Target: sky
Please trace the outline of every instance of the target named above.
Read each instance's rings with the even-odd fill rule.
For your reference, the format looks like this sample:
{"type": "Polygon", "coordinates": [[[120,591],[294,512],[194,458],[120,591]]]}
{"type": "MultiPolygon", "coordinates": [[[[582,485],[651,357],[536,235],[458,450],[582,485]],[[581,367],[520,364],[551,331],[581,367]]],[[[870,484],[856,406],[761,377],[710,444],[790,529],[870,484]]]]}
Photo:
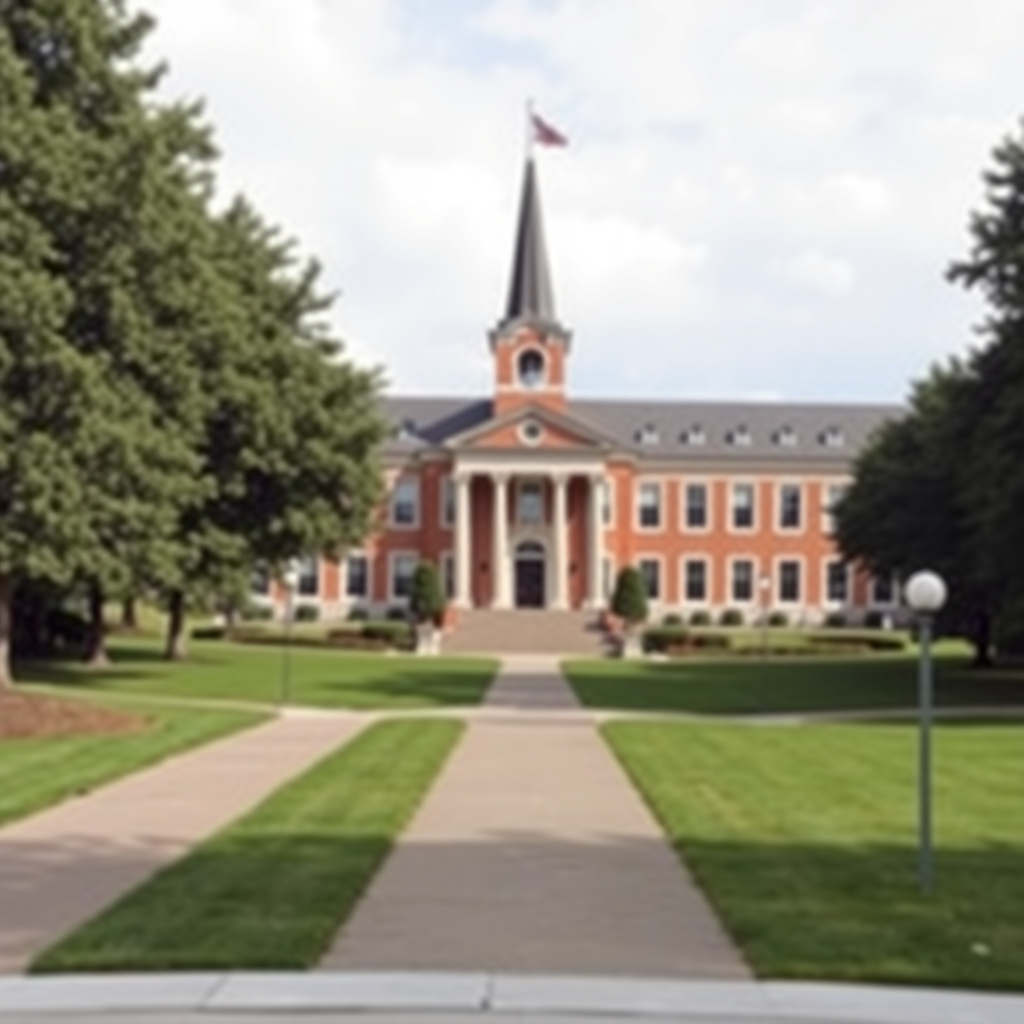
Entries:
{"type": "Polygon", "coordinates": [[[570,146],[536,152],[558,316],[573,335],[568,387],[578,397],[899,402],[932,363],[969,351],[984,311],[978,299],[945,281],[946,267],[969,252],[968,215],[985,204],[982,178],[994,145],[1019,130],[1024,107],[1019,42],[1024,36],[1023,0],[140,0],[158,22],[146,55],[168,63],[167,96],[202,100],[221,149],[220,186],[224,200],[241,191],[323,266],[323,285],[339,295],[330,319],[350,358],[383,369],[390,391],[409,394],[488,394],[493,381],[487,336],[505,308],[524,155],[526,101],[570,139],[570,146]]]}

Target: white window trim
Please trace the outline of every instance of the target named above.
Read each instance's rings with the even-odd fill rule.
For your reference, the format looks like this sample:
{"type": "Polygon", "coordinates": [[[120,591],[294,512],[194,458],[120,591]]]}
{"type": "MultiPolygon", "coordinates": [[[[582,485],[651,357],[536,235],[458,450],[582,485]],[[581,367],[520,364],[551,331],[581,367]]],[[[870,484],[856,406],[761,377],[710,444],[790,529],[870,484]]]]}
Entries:
{"type": "MultiPolygon", "coordinates": [[[[714,526],[714,513],[713,484],[710,479],[701,477],[683,477],[679,483],[679,498],[680,532],[697,535],[712,533],[714,526]],[[688,524],[687,519],[688,511],[687,488],[692,485],[699,485],[704,487],[705,493],[705,525],[701,527],[693,527],[688,524]]],[[[756,497],[755,499],[755,514],[756,512],[756,497]]]]}
{"type": "Polygon", "coordinates": [[[758,532],[760,523],[760,489],[757,480],[746,478],[732,478],[727,481],[728,497],[727,501],[728,513],[726,527],[726,532],[733,535],[748,536],[758,532]],[[750,486],[753,490],[752,526],[748,527],[739,527],[735,525],[734,517],[735,513],[735,490],[736,486],[750,486]]]}
{"type": "Polygon", "coordinates": [[[666,593],[665,595],[667,581],[665,573],[664,556],[656,553],[638,553],[636,557],[635,563],[642,576],[641,563],[645,561],[657,562],[659,567],[658,570],[659,596],[655,597],[648,595],[648,599],[651,604],[659,607],[667,603],[666,593]]]}
{"type": "Polygon", "coordinates": [[[756,555],[747,553],[739,553],[728,556],[726,570],[726,597],[725,606],[749,609],[759,607],[759,581],[761,577],[760,559],[756,555]],[[752,565],[751,588],[751,596],[748,600],[735,597],[734,584],[734,565],[739,562],[748,562],[752,565]]]}
{"type": "Polygon", "coordinates": [[[388,511],[389,527],[394,530],[409,531],[420,529],[422,517],[422,484],[419,475],[403,474],[396,477],[393,483],[388,503],[388,511]],[[410,482],[416,485],[415,519],[412,523],[397,523],[394,518],[395,508],[395,499],[399,485],[410,482]]]}
{"type": "Polygon", "coordinates": [[[638,477],[635,484],[634,505],[634,521],[636,532],[647,535],[664,533],[666,524],[665,481],[660,478],[638,477]],[[641,494],[644,486],[654,486],[658,488],[658,502],[659,524],[655,527],[641,525],[641,494]]]}
{"type": "Polygon", "coordinates": [[[805,556],[793,554],[781,554],[774,557],[772,565],[773,569],[772,580],[773,578],[772,599],[775,606],[788,609],[803,607],[806,603],[808,585],[806,562],[805,556]],[[797,563],[799,567],[799,593],[797,599],[783,599],[781,595],[781,564],[789,562],[797,563]]]}
{"type": "Polygon", "coordinates": [[[822,559],[821,564],[821,607],[835,609],[850,607],[853,602],[853,580],[852,567],[849,563],[845,563],[841,557],[835,556],[829,556],[822,559]],[[844,601],[836,601],[829,596],[829,567],[834,564],[838,564],[844,566],[846,579],[846,597],[844,601]]]}
{"type": "Polygon", "coordinates": [[[453,476],[440,477],[438,521],[443,529],[454,529],[456,509],[456,486],[453,476]],[[450,515],[448,515],[449,505],[446,499],[449,493],[451,494],[450,515]]]}
{"type": "Polygon", "coordinates": [[[408,557],[417,563],[420,559],[420,553],[412,549],[396,550],[388,552],[388,571],[387,590],[389,603],[407,603],[409,598],[396,596],[394,586],[396,578],[395,568],[399,558],[408,557]]]}
{"type": "Polygon", "coordinates": [[[357,601],[373,601],[373,561],[368,552],[359,549],[347,552],[343,565],[343,575],[340,581],[340,589],[343,599],[348,602],[357,601]],[[362,595],[353,595],[348,592],[348,565],[349,559],[354,557],[361,558],[366,562],[366,593],[362,595]]]}
{"type": "Polygon", "coordinates": [[[873,576],[869,578],[867,598],[869,607],[880,609],[894,609],[900,607],[901,596],[900,581],[897,573],[893,573],[891,579],[892,600],[888,601],[880,601],[876,599],[876,577],[873,576]]]}
{"type": "Polygon", "coordinates": [[[602,493],[600,499],[602,503],[602,528],[606,530],[615,530],[617,518],[616,511],[617,487],[615,478],[608,476],[602,479],[601,484],[602,493]],[[608,515],[607,521],[604,517],[604,510],[607,506],[608,515]],[[603,504],[607,495],[607,505],[603,504]]]}
{"type": "Polygon", "coordinates": [[[692,552],[680,557],[679,567],[679,599],[678,604],[690,608],[698,608],[703,609],[710,608],[713,603],[712,598],[713,591],[712,568],[713,561],[710,556],[702,553],[692,552]],[[705,597],[701,600],[690,599],[687,593],[687,566],[690,562],[703,564],[705,568],[705,597]]]}
{"type": "Polygon", "coordinates": [[[773,527],[775,535],[798,536],[805,532],[808,517],[807,498],[807,488],[804,481],[791,479],[776,480],[774,487],[773,527]],[[794,527],[782,526],[783,503],[782,498],[783,488],[796,487],[799,497],[799,525],[794,527]]]}

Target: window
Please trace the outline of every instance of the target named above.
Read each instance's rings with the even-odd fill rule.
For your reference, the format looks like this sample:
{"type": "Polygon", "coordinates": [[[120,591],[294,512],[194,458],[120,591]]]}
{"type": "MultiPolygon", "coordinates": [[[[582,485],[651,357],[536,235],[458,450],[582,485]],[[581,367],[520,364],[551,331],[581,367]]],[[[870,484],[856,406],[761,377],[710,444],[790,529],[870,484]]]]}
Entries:
{"type": "Polygon", "coordinates": [[[774,438],[776,444],[783,447],[796,447],[798,439],[795,430],[789,425],[784,425],[776,434],[774,438]]]}
{"type": "Polygon", "coordinates": [[[832,483],[824,485],[823,514],[823,531],[830,536],[835,533],[835,522],[834,511],[836,507],[848,491],[848,484],[838,484],[832,483]]]}
{"type": "Polygon", "coordinates": [[[366,554],[349,554],[346,561],[346,572],[345,593],[348,598],[366,599],[370,597],[369,584],[369,563],[366,554]]]}
{"type": "Polygon", "coordinates": [[[601,519],[602,524],[606,527],[613,525],[614,519],[614,503],[615,487],[614,480],[610,479],[604,479],[600,485],[601,519]]]}
{"type": "Polygon", "coordinates": [[[694,446],[702,446],[706,444],[706,434],[703,426],[698,424],[691,427],[683,432],[680,439],[683,444],[694,446]]]}
{"type": "Polygon", "coordinates": [[[687,559],[684,564],[684,589],[685,601],[691,603],[702,603],[707,601],[707,562],[702,559],[687,559]]]}
{"type": "Polygon", "coordinates": [[[687,529],[694,530],[706,529],[709,523],[708,506],[708,486],[703,483],[688,483],[685,487],[685,524],[687,529]]]}
{"type": "Polygon", "coordinates": [[[826,601],[833,604],[846,604],[849,599],[849,568],[847,564],[837,558],[826,562],[826,601]]]}
{"type": "Polygon", "coordinates": [[[419,480],[414,478],[402,478],[396,483],[392,493],[391,506],[391,525],[402,527],[413,527],[419,524],[419,480]]]}
{"type": "Polygon", "coordinates": [[[602,560],[602,592],[606,600],[610,601],[613,594],[615,583],[614,567],[611,559],[605,556],[602,560]]]}
{"type": "Polygon", "coordinates": [[[396,553],[391,556],[391,595],[393,599],[408,599],[411,593],[412,578],[418,561],[418,555],[411,553],[396,553]]]}
{"type": "Polygon", "coordinates": [[[544,492],[542,483],[538,481],[518,481],[517,486],[517,510],[516,514],[517,522],[524,525],[536,525],[544,522],[544,492]]]}
{"type": "Polygon", "coordinates": [[[749,483],[737,483],[732,485],[732,525],[734,529],[743,530],[753,529],[755,521],[755,492],[754,485],[749,483]]]}
{"type": "Polygon", "coordinates": [[[746,425],[741,425],[727,435],[727,440],[729,444],[739,447],[749,447],[752,442],[752,437],[748,428],[746,425]]]}
{"type": "Polygon", "coordinates": [[[731,564],[731,601],[740,603],[751,602],[754,597],[754,562],[749,559],[736,559],[731,564]]]}
{"type": "Polygon", "coordinates": [[[659,559],[653,558],[641,558],[638,564],[640,573],[643,579],[648,598],[654,601],[660,600],[661,595],[660,580],[661,563],[659,559]]]}
{"type": "Polygon", "coordinates": [[[271,579],[269,571],[265,565],[260,565],[253,570],[250,580],[250,593],[257,596],[270,596],[271,579]]]}
{"type": "Polygon", "coordinates": [[[643,426],[637,433],[637,441],[643,445],[656,445],[659,441],[659,433],[657,428],[654,424],[648,423],[643,426]]]}
{"type": "Polygon", "coordinates": [[[800,529],[802,522],[802,487],[798,484],[780,484],[778,491],[778,525],[780,529],[787,530],[800,529]]]}
{"type": "Polygon", "coordinates": [[[641,482],[638,488],[638,515],[639,527],[643,529],[658,529],[661,525],[661,484],[656,482],[641,482]]]}
{"type": "Polygon", "coordinates": [[[319,592],[319,564],[317,559],[313,557],[302,557],[298,562],[297,594],[301,596],[317,596],[319,592]]]}
{"type": "Polygon", "coordinates": [[[798,603],[801,599],[801,565],[799,561],[791,560],[783,560],[778,563],[778,599],[780,603],[798,603]]]}
{"type": "Polygon", "coordinates": [[[543,355],[535,349],[530,349],[521,353],[518,360],[518,376],[520,384],[526,388],[537,388],[543,385],[545,380],[545,363],[543,355]]]}
{"type": "Polygon", "coordinates": [[[441,493],[440,497],[441,509],[441,524],[445,527],[450,527],[454,524],[455,516],[455,487],[454,482],[451,477],[446,477],[441,482],[441,493]]]}
{"type": "Polygon", "coordinates": [[[441,571],[443,591],[447,600],[453,599],[455,592],[455,566],[454,557],[451,552],[444,552],[441,557],[441,571]]]}
{"type": "Polygon", "coordinates": [[[871,603],[875,605],[886,605],[891,606],[897,604],[898,592],[898,583],[895,575],[874,577],[871,582],[871,603]]]}
{"type": "Polygon", "coordinates": [[[831,448],[838,448],[843,447],[845,440],[842,429],[838,426],[832,425],[827,428],[820,436],[820,441],[823,446],[831,448]]]}

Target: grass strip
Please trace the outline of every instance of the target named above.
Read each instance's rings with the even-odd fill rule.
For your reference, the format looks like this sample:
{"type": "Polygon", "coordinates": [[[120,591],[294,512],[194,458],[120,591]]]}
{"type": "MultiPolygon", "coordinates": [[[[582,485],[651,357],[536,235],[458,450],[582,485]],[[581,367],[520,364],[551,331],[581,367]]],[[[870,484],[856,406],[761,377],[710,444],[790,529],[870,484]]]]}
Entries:
{"type": "Polygon", "coordinates": [[[931,897],[920,893],[917,874],[916,731],[905,725],[777,727],[682,723],[615,723],[604,728],[605,736],[727,927],[760,977],[842,980],[1020,990],[1024,985],[1024,840],[1020,825],[1019,761],[1024,733],[1022,726],[943,725],[934,731],[935,887],[931,897]]]}
{"type": "Polygon", "coordinates": [[[395,721],[376,725],[268,798],[265,802],[46,952],[33,964],[33,971],[143,971],[203,969],[302,969],[314,965],[323,954],[425,795],[464,727],[460,723],[395,721]]]}
{"type": "Polygon", "coordinates": [[[151,638],[116,638],[109,643],[110,665],[101,670],[70,662],[26,662],[18,666],[19,681],[90,692],[252,702],[271,706],[285,698],[287,703],[328,708],[375,709],[406,709],[479,704],[499,668],[496,659],[467,657],[424,657],[357,653],[325,649],[249,646],[219,641],[191,643],[188,660],[177,662],[164,661],[159,642],[151,638]]]}
{"type": "Polygon", "coordinates": [[[42,810],[71,797],[77,796],[175,755],[264,721],[267,716],[257,713],[134,704],[108,701],[109,706],[135,714],[147,721],[147,728],[136,732],[7,740],[0,743],[0,825],[42,810]]]}
{"type": "MultiPolygon", "coordinates": [[[[680,712],[713,715],[912,708],[917,704],[917,659],[906,655],[865,655],[807,662],[791,659],[731,659],[657,662],[622,659],[567,662],[562,668],[584,707],[622,710],[680,712]]],[[[936,666],[936,703],[945,706],[1017,706],[1024,715],[1024,670],[998,672],[971,670],[963,659],[940,659],[936,666]]]]}

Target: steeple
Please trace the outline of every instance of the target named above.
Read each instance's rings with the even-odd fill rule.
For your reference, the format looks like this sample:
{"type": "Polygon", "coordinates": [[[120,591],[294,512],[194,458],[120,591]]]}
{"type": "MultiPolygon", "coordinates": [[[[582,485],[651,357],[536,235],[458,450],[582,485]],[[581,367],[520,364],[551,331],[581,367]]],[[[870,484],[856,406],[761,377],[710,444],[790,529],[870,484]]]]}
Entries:
{"type": "Polygon", "coordinates": [[[532,156],[528,156],[525,165],[521,195],[511,278],[505,314],[497,329],[500,334],[512,326],[526,325],[538,328],[544,333],[564,334],[557,321],[546,245],[544,235],[539,192],[535,164],[532,156]]]}

